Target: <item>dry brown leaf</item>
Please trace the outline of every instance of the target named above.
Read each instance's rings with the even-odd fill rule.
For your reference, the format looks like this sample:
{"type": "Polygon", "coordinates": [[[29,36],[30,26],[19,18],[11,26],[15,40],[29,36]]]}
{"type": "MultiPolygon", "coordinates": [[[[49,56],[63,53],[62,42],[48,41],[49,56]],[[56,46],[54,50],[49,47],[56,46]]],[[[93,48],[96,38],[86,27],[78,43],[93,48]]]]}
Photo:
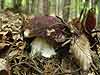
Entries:
{"type": "Polygon", "coordinates": [[[6,46],[9,46],[11,44],[4,43],[0,43],[0,49],[2,49],[6,46]]]}
{"type": "Polygon", "coordinates": [[[82,35],[81,35],[77,38],[72,41],[71,43],[72,43],[71,47],[70,47],[73,54],[74,54],[75,58],[77,61],[75,62],[78,62],[83,70],[85,70],[85,71],[89,69],[91,65],[92,61],[92,59],[90,53],[90,46],[89,42],[87,38],[83,33],[82,35]]]}
{"type": "Polygon", "coordinates": [[[0,59],[0,75],[10,75],[8,70],[7,67],[7,62],[6,64],[7,61],[1,58],[0,59]]]}

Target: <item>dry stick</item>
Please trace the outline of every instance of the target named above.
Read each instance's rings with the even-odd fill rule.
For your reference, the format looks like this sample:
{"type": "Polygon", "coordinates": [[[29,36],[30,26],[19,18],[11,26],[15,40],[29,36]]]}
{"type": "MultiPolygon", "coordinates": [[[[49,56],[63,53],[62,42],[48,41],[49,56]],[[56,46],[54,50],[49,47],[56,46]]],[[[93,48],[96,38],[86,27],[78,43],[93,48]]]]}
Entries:
{"type": "MultiPolygon", "coordinates": [[[[98,33],[97,35],[98,31],[100,34],[100,30],[96,30],[95,28],[95,31],[92,31],[91,34],[94,33],[96,33],[96,37],[97,41],[93,44],[91,48],[93,48],[96,44],[100,43],[99,40],[98,36],[97,38],[98,33]]],[[[99,51],[95,50],[97,55],[99,56],[98,52],[99,51]]],[[[95,38],[94,36],[93,38],[95,38]]],[[[100,58],[99,59],[100,61],[100,58]]]]}
{"type": "Polygon", "coordinates": [[[97,71],[96,73],[96,69],[95,71],[93,67],[90,68],[92,72],[93,72],[97,75],[99,75],[97,71]]]}
{"type": "MultiPolygon", "coordinates": [[[[98,42],[97,40],[90,48],[93,48],[98,42]]],[[[97,55],[98,55],[98,54],[97,53],[97,55]]]]}
{"type": "Polygon", "coordinates": [[[66,41],[61,45],[63,47],[67,44],[71,42],[71,39],[70,39],[66,41]]]}
{"type": "MultiPolygon", "coordinates": [[[[95,64],[95,60],[94,59],[92,64],[91,62],[91,68],[90,69],[94,72],[95,72],[96,75],[99,75],[98,70],[98,69],[95,64]]],[[[92,58],[93,60],[93,55],[92,58]]]]}
{"type": "Polygon", "coordinates": [[[56,16],[57,18],[61,20],[63,26],[64,26],[68,28],[69,28],[68,22],[67,24],[63,19],[58,16],[56,16]]]}
{"type": "Polygon", "coordinates": [[[99,32],[100,34],[100,30],[94,30],[96,31],[92,31],[91,33],[95,33],[99,32]]]}
{"type": "Polygon", "coordinates": [[[53,75],[56,75],[56,73],[59,69],[59,67],[54,71],[53,75]]]}
{"type": "Polygon", "coordinates": [[[20,62],[16,64],[15,64],[12,66],[10,67],[12,68],[19,65],[24,64],[29,65],[27,66],[31,67],[41,74],[43,74],[43,72],[42,72],[38,69],[36,68],[32,65],[26,62],[20,62]]]}
{"type": "Polygon", "coordinates": [[[55,64],[59,67],[54,71],[53,75],[55,75],[58,70],[60,69],[62,72],[63,73],[57,73],[57,75],[69,74],[71,74],[77,72],[81,70],[81,68],[76,69],[75,71],[67,72],[63,72],[61,67],[59,66],[61,65],[55,64]]]}
{"type": "Polygon", "coordinates": [[[59,19],[60,19],[63,24],[67,25],[65,21],[61,18],[59,16],[55,16],[59,19]]]}
{"type": "Polygon", "coordinates": [[[57,75],[69,74],[71,74],[77,72],[81,70],[81,68],[79,68],[74,71],[62,73],[58,73],[57,75]]]}
{"type": "Polygon", "coordinates": [[[36,68],[40,70],[40,69],[37,65],[37,63],[33,60],[32,60],[36,68]]]}
{"type": "Polygon", "coordinates": [[[61,71],[62,72],[64,72],[60,65],[57,64],[57,65],[61,71]]]}

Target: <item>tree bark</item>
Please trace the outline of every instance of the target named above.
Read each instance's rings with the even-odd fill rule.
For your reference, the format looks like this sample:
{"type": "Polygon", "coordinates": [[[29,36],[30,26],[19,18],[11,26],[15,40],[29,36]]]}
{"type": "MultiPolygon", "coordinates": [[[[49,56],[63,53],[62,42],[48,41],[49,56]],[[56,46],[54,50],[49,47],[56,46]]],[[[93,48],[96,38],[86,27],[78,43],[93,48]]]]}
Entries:
{"type": "Polygon", "coordinates": [[[71,0],[64,0],[64,4],[63,15],[63,19],[67,21],[69,19],[70,9],[70,4],[71,0]],[[67,9],[66,7],[67,5],[67,9]]]}
{"type": "Polygon", "coordinates": [[[1,0],[1,9],[4,9],[4,4],[5,0],[1,0]]]}
{"type": "Polygon", "coordinates": [[[34,15],[34,4],[35,0],[32,0],[31,10],[34,15]]]}
{"type": "Polygon", "coordinates": [[[28,5],[29,9],[29,14],[30,14],[34,13],[32,11],[33,6],[32,3],[34,3],[34,0],[29,0],[29,7],[28,5]]]}
{"type": "Polygon", "coordinates": [[[26,12],[28,15],[29,11],[29,0],[26,0],[26,12]]]}
{"type": "Polygon", "coordinates": [[[100,28],[100,20],[99,22],[100,18],[100,8],[99,10],[100,6],[100,0],[99,0],[97,6],[98,4],[98,13],[97,24],[99,26],[96,26],[100,28]]]}
{"type": "Polygon", "coordinates": [[[15,11],[16,12],[20,12],[21,11],[22,1],[23,0],[13,0],[13,7],[15,11]]]}
{"type": "Polygon", "coordinates": [[[45,14],[43,10],[44,10],[43,6],[44,4],[44,0],[39,0],[39,4],[38,9],[39,11],[39,15],[44,15],[45,14]]]}
{"type": "Polygon", "coordinates": [[[50,0],[49,7],[50,5],[50,9],[49,13],[51,16],[55,16],[56,12],[56,0],[50,0]]]}
{"type": "Polygon", "coordinates": [[[49,14],[49,4],[48,0],[43,0],[43,9],[44,15],[48,16],[49,14]]]}

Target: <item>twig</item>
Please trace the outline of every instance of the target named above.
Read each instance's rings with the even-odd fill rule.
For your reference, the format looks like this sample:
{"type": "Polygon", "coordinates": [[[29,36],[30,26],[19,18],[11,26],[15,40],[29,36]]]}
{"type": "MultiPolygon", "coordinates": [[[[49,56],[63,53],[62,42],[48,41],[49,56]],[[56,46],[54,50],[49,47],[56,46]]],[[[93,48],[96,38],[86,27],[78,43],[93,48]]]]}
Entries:
{"type": "Polygon", "coordinates": [[[90,48],[93,48],[98,42],[97,40],[90,48]]]}
{"type": "Polygon", "coordinates": [[[56,74],[59,75],[70,74],[77,72],[81,70],[81,68],[79,68],[74,71],[68,72],[60,73],[56,74]]]}
{"type": "Polygon", "coordinates": [[[63,47],[64,46],[70,42],[71,42],[71,39],[70,39],[66,41],[61,45],[63,47]]]}
{"type": "Polygon", "coordinates": [[[100,30],[94,30],[96,31],[92,31],[91,33],[95,33],[99,32],[100,34],[100,30]]]}
{"type": "Polygon", "coordinates": [[[31,67],[41,74],[43,74],[43,72],[36,68],[32,65],[26,62],[20,62],[16,64],[15,64],[12,66],[10,67],[12,68],[19,65],[24,64],[29,65],[27,66],[31,67]]]}
{"type": "Polygon", "coordinates": [[[54,75],[56,75],[56,73],[59,69],[59,67],[56,69],[55,70],[53,74],[54,75]]]}
{"type": "Polygon", "coordinates": [[[40,70],[40,69],[37,65],[37,63],[33,60],[32,60],[36,68],[40,70]]]}
{"type": "Polygon", "coordinates": [[[59,16],[55,16],[59,19],[60,19],[63,24],[67,25],[65,21],[61,18],[59,16]]]}

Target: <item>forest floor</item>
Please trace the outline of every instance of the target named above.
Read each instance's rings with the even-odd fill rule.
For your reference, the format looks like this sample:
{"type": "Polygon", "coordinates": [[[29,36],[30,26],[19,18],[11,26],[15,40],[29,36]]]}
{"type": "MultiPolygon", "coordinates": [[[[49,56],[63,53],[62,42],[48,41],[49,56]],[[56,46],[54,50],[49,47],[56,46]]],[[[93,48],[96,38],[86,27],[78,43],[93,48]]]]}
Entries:
{"type": "MultiPolygon", "coordinates": [[[[99,58],[94,51],[91,51],[91,55],[93,59],[91,59],[95,61],[95,70],[94,67],[92,68],[88,71],[83,71],[80,67],[76,62],[75,58],[74,57],[70,52],[65,55],[67,56],[63,56],[55,55],[50,58],[46,58],[42,56],[40,56],[33,58],[33,59],[29,57],[28,53],[25,49],[26,45],[25,39],[24,41],[23,36],[21,33],[22,33],[21,29],[23,25],[23,17],[19,15],[21,14],[15,13],[17,14],[12,13],[8,14],[7,13],[4,13],[0,14],[0,75],[100,75],[100,65],[99,58]]],[[[99,51],[98,52],[99,54],[99,51]]]]}

